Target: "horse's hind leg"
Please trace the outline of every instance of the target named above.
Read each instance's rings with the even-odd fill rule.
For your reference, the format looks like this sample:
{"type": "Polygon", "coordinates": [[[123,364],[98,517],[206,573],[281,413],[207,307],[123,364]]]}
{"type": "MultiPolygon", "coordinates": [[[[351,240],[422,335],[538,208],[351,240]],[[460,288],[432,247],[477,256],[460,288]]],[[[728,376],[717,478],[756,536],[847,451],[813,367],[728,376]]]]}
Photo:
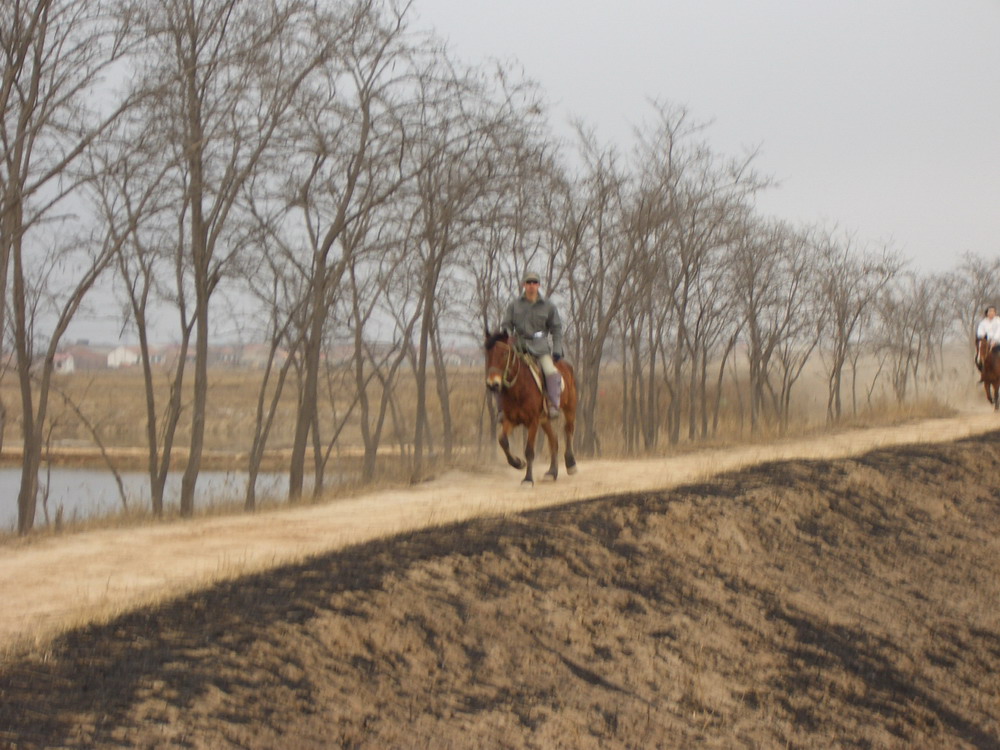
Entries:
{"type": "Polygon", "coordinates": [[[537,421],[527,426],[527,437],[525,445],[525,455],[526,473],[521,486],[533,486],[534,482],[532,472],[535,453],[535,443],[537,436],[538,426],[538,422],[537,421]]]}
{"type": "Polygon", "coordinates": [[[558,476],[558,438],[550,420],[547,420],[541,424],[547,438],[550,455],[550,467],[542,479],[550,479],[554,482],[558,476]]]}

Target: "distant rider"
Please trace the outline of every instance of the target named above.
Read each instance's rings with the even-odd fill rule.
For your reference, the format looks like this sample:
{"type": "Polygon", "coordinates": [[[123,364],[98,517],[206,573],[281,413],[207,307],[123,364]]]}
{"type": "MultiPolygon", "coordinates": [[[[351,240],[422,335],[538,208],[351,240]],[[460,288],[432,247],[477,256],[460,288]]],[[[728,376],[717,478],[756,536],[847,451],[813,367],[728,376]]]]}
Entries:
{"type": "Polygon", "coordinates": [[[515,345],[519,350],[528,352],[536,358],[545,376],[546,389],[550,402],[548,413],[550,419],[559,418],[562,378],[554,363],[563,357],[562,324],[556,307],[539,293],[540,278],[536,273],[527,272],[522,279],[523,292],[521,296],[510,303],[502,323],[502,328],[515,339],[515,345]]]}
{"type": "Polygon", "coordinates": [[[990,306],[985,309],[984,317],[978,324],[976,335],[976,355],[975,360],[977,368],[982,372],[983,364],[979,355],[979,341],[986,339],[989,341],[991,351],[1000,345],[1000,317],[997,316],[997,312],[995,306],[990,306]]]}

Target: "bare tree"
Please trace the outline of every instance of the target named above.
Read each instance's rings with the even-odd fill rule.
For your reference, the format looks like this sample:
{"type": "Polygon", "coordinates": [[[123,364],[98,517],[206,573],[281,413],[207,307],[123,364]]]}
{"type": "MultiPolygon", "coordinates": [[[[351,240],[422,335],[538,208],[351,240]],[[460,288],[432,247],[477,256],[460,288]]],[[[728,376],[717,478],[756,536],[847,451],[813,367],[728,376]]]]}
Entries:
{"type": "Polygon", "coordinates": [[[792,390],[819,344],[823,327],[822,312],[817,304],[820,280],[813,260],[813,243],[809,232],[788,229],[779,240],[777,262],[781,279],[780,294],[767,324],[765,339],[775,342],[767,359],[767,370],[764,378],[780,434],[785,433],[789,428],[792,390]]]}
{"type": "Polygon", "coordinates": [[[630,190],[623,206],[626,242],[636,253],[635,269],[628,278],[629,290],[620,307],[617,325],[623,348],[622,361],[623,432],[627,450],[636,450],[641,436],[642,447],[649,451],[657,444],[662,421],[660,390],[663,386],[657,368],[660,361],[666,359],[665,348],[676,323],[673,299],[679,277],[669,237],[671,205],[660,181],[640,166],[639,185],[630,190]]]}
{"type": "Polygon", "coordinates": [[[377,458],[399,373],[407,354],[407,342],[411,341],[417,318],[411,315],[400,328],[394,330],[392,340],[387,340],[381,328],[373,322],[392,293],[393,282],[402,262],[401,253],[388,251],[379,254],[365,274],[360,273],[356,263],[350,267],[350,314],[354,345],[352,363],[359,404],[359,421],[364,451],[362,466],[362,481],[371,481],[376,474],[377,458]],[[382,333],[380,337],[372,335],[369,331],[370,326],[382,333]]]}
{"type": "Polygon", "coordinates": [[[360,2],[347,7],[343,13],[320,14],[317,19],[319,35],[335,40],[331,53],[303,88],[293,107],[298,123],[284,167],[288,171],[275,220],[288,238],[283,244],[287,267],[304,299],[295,325],[301,326],[301,381],[289,477],[289,496],[295,498],[302,494],[308,445],[313,444],[314,494],[322,491],[323,454],[315,448],[323,443],[319,432],[320,378],[323,348],[330,335],[331,312],[346,297],[347,273],[367,251],[372,212],[387,203],[411,177],[404,156],[408,138],[406,124],[416,53],[406,32],[404,11],[384,3],[360,2]]]}
{"type": "Polygon", "coordinates": [[[111,241],[92,234],[76,222],[79,217],[61,213],[57,232],[49,220],[64,211],[90,177],[81,158],[128,106],[127,99],[95,96],[103,72],[109,70],[126,51],[102,3],[85,0],[38,0],[32,3],[5,1],[0,12],[0,51],[4,55],[0,91],[3,117],[0,123],[0,260],[0,339],[12,345],[21,395],[23,458],[18,504],[18,531],[27,534],[34,522],[40,456],[43,443],[53,362],[61,338],[89,290],[110,261],[111,241]],[[43,337],[36,327],[44,318],[49,335],[43,337]],[[75,222],[81,235],[69,240],[75,222]]]}
{"type": "Polygon", "coordinates": [[[772,418],[781,433],[788,429],[792,390],[819,341],[822,317],[816,306],[818,278],[809,234],[795,230],[782,222],[750,222],[743,240],[736,246],[733,258],[734,299],[742,312],[742,326],[748,360],[751,433],[758,433],[766,417],[772,418]]]}
{"type": "Polygon", "coordinates": [[[922,370],[926,364],[933,373],[936,368],[942,342],[951,321],[951,304],[942,291],[948,288],[939,277],[909,272],[903,274],[884,290],[878,301],[878,321],[877,342],[879,351],[887,362],[892,387],[897,403],[904,403],[913,390],[919,389],[922,370]]]}
{"type": "Polygon", "coordinates": [[[256,487],[267,445],[278,411],[288,376],[299,359],[298,355],[302,344],[302,309],[306,298],[295,284],[295,278],[289,278],[283,263],[284,254],[272,251],[271,244],[278,239],[263,231],[259,238],[262,246],[259,256],[261,264],[247,274],[248,287],[253,298],[259,301],[258,310],[266,317],[259,329],[263,333],[268,348],[262,364],[261,379],[258,387],[252,435],[247,464],[248,478],[243,508],[249,512],[256,508],[256,487]]]}
{"type": "Polygon", "coordinates": [[[596,417],[601,369],[610,332],[629,289],[627,281],[636,264],[631,245],[625,241],[623,223],[623,204],[627,178],[615,150],[602,148],[594,136],[578,125],[579,145],[583,162],[583,173],[574,182],[573,198],[563,204],[564,217],[558,224],[561,230],[557,251],[569,301],[569,315],[575,334],[572,338],[580,399],[578,429],[581,429],[580,451],[593,454],[599,450],[599,437],[596,417]]]}
{"type": "Polygon", "coordinates": [[[875,304],[882,291],[900,271],[901,263],[895,253],[886,248],[876,253],[857,254],[855,247],[856,240],[849,236],[839,237],[829,231],[819,242],[820,297],[824,305],[824,353],[827,363],[828,391],[827,416],[828,422],[838,422],[842,416],[842,390],[844,367],[849,359],[852,349],[863,335],[875,312],[875,304]]]}
{"type": "Polygon", "coordinates": [[[722,159],[700,140],[705,125],[691,122],[687,111],[658,104],[654,124],[641,136],[637,156],[644,193],[656,208],[641,213],[660,217],[644,225],[654,228],[657,239],[651,246],[664,258],[658,265],[669,269],[671,294],[665,297],[673,307],[673,338],[665,352],[670,361],[665,376],[671,399],[667,416],[670,443],[679,442],[683,411],[687,411],[689,440],[696,437],[699,419],[707,427],[707,370],[709,357],[733,331],[720,295],[726,276],[724,268],[727,250],[736,241],[749,198],[767,183],[752,171],[753,153],[741,159],[722,159]]]}
{"type": "Polygon", "coordinates": [[[186,318],[194,326],[193,399],[191,406],[191,440],[181,486],[180,514],[191,516],[204,442],[208,376],[211,301],[220,284],[233,269],[241,250],[238,227],[239,200],[246,185],[259,174],[291,112],[290,104],[303,80],[330,53],[326,43],[315,45],[306,32],[308,16],[297,0],[284,0],[263,5],[246,0],[168,0],[154,4],[140,3],[129,10],[138,34],[146,46],[145,66],[136,83],[140,90],[158,92],[147,109],[146,127],[154,131],[162,147],[157,156],[170,166],[170,184],[175,196],[177,237],[177,299],[191,305],[186,318]]]}
{"type": "Polygon", "coordinates": [[[180,316],[179,356],[172,365],[175,370],[165,407],[157,404],[153,346],[149,338],[154,301],[166,297],[159,279],[172,277],[171,258],[176,261],[178,254],[173,252],[175,232],[169,228],[169,217],[177,211],[166,183],[170,167],[154,157],[160,143],[149,134],[127,122],[116,130],[105,146],[93,154],[93,161],[100,164],[100,178],[96,180],[94,193],[97,211],[116,247],[115,266],[125,300],[125,328],[131,325],[138,337],[145,398],[147,445],[147,462],[152,512],[157,517],[163,516],[164,496],[172,449],[182,410],[182,380],[193,323],[186,315],[182,286],[178,291],[180,298],[175,300],[180,316]]]}

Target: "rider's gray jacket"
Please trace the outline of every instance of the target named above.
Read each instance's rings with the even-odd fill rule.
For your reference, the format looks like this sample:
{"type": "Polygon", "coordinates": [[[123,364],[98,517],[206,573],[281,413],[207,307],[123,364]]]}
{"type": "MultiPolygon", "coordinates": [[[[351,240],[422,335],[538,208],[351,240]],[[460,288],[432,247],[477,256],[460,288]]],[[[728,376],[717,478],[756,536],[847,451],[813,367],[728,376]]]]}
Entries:
{"type": "Polygon", "coordinates": [[[563,356],[562,327],[561,319],[554,305],[539,295],[535,302],[530,301],[523,295],[509,304],[502,323],[502,328],[515,337],[523,348],[536,357],[548,354],[563,356]],[[549,341],[551,335],[551,348],[549,341]]]}

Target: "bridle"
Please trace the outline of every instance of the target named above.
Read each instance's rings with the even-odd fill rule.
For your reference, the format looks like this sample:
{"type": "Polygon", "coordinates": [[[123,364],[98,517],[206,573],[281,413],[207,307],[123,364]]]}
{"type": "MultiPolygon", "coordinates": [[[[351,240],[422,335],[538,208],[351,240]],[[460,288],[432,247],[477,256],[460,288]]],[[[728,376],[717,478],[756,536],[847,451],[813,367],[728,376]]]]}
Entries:
{"type": "MultiPolygon", "coordinates": [[[[502,389],[508,389],[515,384],[520,373],[521,365],[521,358],[512,346],[499,340],[494,346],[503,346],[507,349],[504,366],[501,376],[501,385],[502,389]]],[[[491,368],[492,372],[497,368],[491,368]]]]}

